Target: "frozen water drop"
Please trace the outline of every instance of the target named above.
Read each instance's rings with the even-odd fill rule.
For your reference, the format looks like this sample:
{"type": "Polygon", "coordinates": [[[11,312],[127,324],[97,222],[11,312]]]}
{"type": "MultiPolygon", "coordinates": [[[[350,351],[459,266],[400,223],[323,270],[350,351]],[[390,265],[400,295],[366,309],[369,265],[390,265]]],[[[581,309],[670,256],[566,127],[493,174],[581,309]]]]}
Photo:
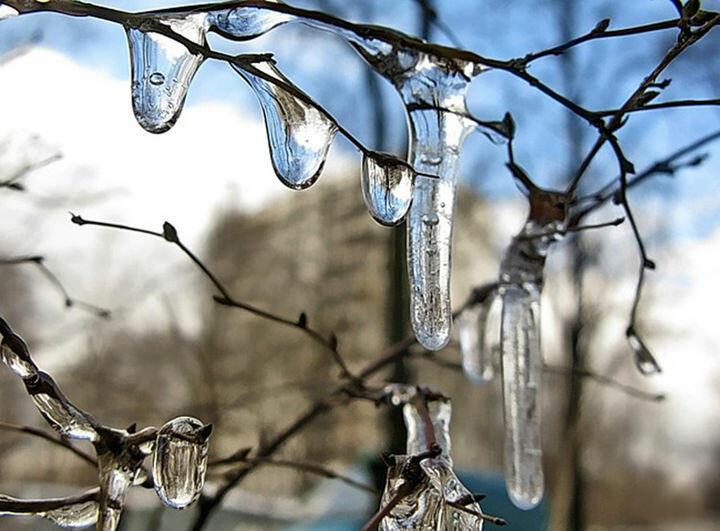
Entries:
{"type": "Polygon", "coordinates": [[[644,342],[632,328],[628,330],[627,335],[628,341],[634,352],[635,358],[635,363],[638,369],[642,374],[647,375],[657,374],[661,372],[661,368],[656,360],[644,342]]]}
{"type": "Polygon", "coordinates": [[[403,220],[409,208],[412,197],[412,185],[414,173],[408,164],[389,154],[375,152],[370,154],[364,154],[362,164],[361,187],[364,200],[371,214],[375,220],[384,225],[391,226],[396,225],[403,220]]]}
{"type": "Polygon", "coordinates": [[[258,37],[271,30],[294,19],[292,15],[278,12],[266,8],[241,5],[233,8],[210,12],[208,20],[212,30],[228,38],[238,40],[248,40],[258,37]]]}
{"type": "Polygon", "coordinates": [[[490,296],[482,302],[465,310],[459,318],[458,323],[459,340],[462,359],[463,370],[468,380],[477,385],[485,385],[494,379],[495,371],[492,346],[487,344],[487,334],[488,320],[494,298],[490,296]]]}
{"type": "MultiPolygon", "coordinates": [[[[273,167],[281,182],[292,189],[301,190],[311,186],[318,178],[324,166],[331,143],[337,131],[336,125],[314,105],[272,82],[236,66],[231,66],[246,80],[256,94],[261,105],[265,122],[273,167]]],[[[253,66],[266,75],[286,85],[293,85],[272,63],[260,63],[253,66]]]]}
{"type": "Polygon", "coordinates": [[[15,17],[19,15],[18,11],[12,7],[4,4],[0,4],[0,21],[15,17]]]}
{"type": "MultiPolygon", "coordinates": [[[[127,32],[131,61],[132,99],[134,113],[140,125],[146,130],[153,133],[163,133],[170,129],[180,116],[191,81],[203,61],[203,56],[197,53],[193,53],[183,44],[161,33],[131,27],[127,32]]],[[[155,16],[156,21],[167,26],[179,35],[197,44],[205,44],[206,22],[207,15],[198,13],[179,16],[155,16]]]]}
{"type": "Polygon", "coordinates": [[[434,213],[429,213],[431,214],[427,214],[422,217],[422,221],[425,225],[429,226],[433,226],[438,224],[439,222],[439,217],[434,213]]]}
{"type": "Polygon", "coordinates": [[[177,509],[183,509],[192,503],[199,497],[204,483],[207,466],[207,457],[210,427],[204,425],[198,420],[191,417],[179,417],[167,423],[159,430],[153,466],[153,475],[157,495],[165,505],[177,509]]]}
{"type": "Polygon", "coordinates": [[[539,393],[542,367],[540,340],[539,290],[510,285],[501,289],[502,305],[501,340],[503,371],[503,393],[505,428],[505,468],[507,489],[513,503],[518,507],[526,510],[535,507],[542,499],[544,487],[541,444],[541,406],[539,393]]]}

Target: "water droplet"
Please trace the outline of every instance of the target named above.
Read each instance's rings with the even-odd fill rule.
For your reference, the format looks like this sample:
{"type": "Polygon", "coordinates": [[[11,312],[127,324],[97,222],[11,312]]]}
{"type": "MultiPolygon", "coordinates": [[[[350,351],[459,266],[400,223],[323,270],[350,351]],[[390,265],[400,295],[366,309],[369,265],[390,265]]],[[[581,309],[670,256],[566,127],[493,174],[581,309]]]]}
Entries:
{"type": "Polygon", "coordinates": [[[165,77],[162,73],[158,72],[155,72],[149,76],[149,82],[154,85],[161,85],[165,83],[165,77]]]}
{"type": "Polygon", "coordinates": [[[19,12],[15,9],[9,6],[4,4],[0,4],[0,21],[15,17],[19,15],[19,12]]]}
{"type": "Polygon", "coordinates": [[[391,155],[383,153],[363,154],[361,182],[362,194],[369,211],[375,220],[384,225],[391,226],[396,225],[402,221],[408,211],[412,197],[412,185],[414,173],[408,164],[391,155]]]}
{"type": "Polygon", "coordinates": [[[234,8],[210,12],[208,22],[213,30],[227,38],[238,40],[248,40],[258,37],[271,30],[294,19],[292,15],[277,12],[266,8],[246,6],[239,6],[234,8]]]}
{"type": "MultiPolygon", "coordinates": [[[[261,105],[266,126],[273,168],[282,183],[293,189],[300,190],[311,186],[318,178],[323,168],[332,141],[337,131],[337,126],[315,106],[279,86],[256,75],[232,65],[235,70],[246,80],[256,94],[261,105]]],[[[294,86],[272,63],[261,63],[255,65],[257,69],[274,79],[288,85],[294,86]]]]}
{"type": "Polygon", "coordinates": [[[422,220],[425,225],[430,226],[434,226],[438,224],[439,222],[439,217],[434,213],[430,213],[432,214],[427,214],[423,215],[422,220]]]}
{"type": "Polygon", "coordinates": [[[167,423],[159,430],[153,466],[153,475],[157,495],[165,505],[177,509],[183,509],[192,503],[199,497],[204,483],[207,466],[207,459],[209,431],[200,421],[191,417],[179,417],[167,423]]]}
{"type": "Polygon", "coordinates": [[[529,291],[519,286],[506,286],[502,294],[501,342],[503,370],[503,395],[505,426],[505,472],[507,488],[511,499],[516,506],[525,510],[535,507],[542,499],[544,487],[541,450],[541,407],[539,389],[541,381],[542,361],[540,339],[539,293],[537,289],[529,291]]]}
{"type": "MultiPolygon", "coordinates": [[[[182,44],[169,37],[156,32],[130,28],[127,32],[131,62],[131,79],[133,110],[138,121],[145,130],[154,133],[162,133],[168,130],[175,124],[182,110],[191,81],[203,61],[202,55],[192,53],[182,44]]],[[[197,44],[205,44],[206,14],[190,14],[182,16],[156,16],[154,20],[167,26],[180,35],[197,44]]]]}

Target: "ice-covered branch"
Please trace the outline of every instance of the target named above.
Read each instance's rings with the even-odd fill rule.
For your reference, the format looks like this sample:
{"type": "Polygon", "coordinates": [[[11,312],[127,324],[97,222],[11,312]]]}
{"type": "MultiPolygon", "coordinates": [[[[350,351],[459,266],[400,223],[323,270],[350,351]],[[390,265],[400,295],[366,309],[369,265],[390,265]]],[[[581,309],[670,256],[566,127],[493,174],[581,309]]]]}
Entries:
{"type": "MultiPolygon", "coordinates": [[[[203,487],[207,461],[208,441],[213,427],[190,417],[179,417],[168,422],[160,430],[150,427],[138,431],[134,424],[126,429],[117,429],[101,424],[89,414],[70,402],[50,375],[40,370],[31,357],[29,349],[20,336],[15,333],[4,319],[0,318],[0,333],[2,337],[0,356],[7,367],[22,380],[29,395],[48,424],[63,437],[91,442],[95,448],[99,486],[99,498],[93,503],[72,504],[61,510],[65,526],[86,526],[96,521],[98,531],[114,531],[118,526],[128,490],[134,485],[153,484],[159,498],[170,507],[181,509],[196,501],[203,487]],[[143,460],[154,453],[153,482],[149,481],[142,467],[143,460]]],[[[34,514],[59,522],[56,513],[35,510],[34,514]]]]}

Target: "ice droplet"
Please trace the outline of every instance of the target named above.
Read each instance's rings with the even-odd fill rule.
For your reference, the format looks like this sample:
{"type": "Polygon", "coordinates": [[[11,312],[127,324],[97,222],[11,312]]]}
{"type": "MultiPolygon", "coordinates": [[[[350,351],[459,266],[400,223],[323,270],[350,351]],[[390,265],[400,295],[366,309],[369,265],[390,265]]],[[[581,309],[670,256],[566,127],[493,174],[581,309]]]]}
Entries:
{"type": "Polygon", "coordinates": [[[644,342],[636,332],[631,327],[626,334],[629,343],[634,352],[635,358],[635,363],[639,371],[644,375],[649,375],[656,374],[661,372],[661,368],[656,360],[644,342]]]}
{"type": "Polygon", "coordinates": [[[292,15],[281,13],[260,7],[246,6],[241,5],[233,8],[209,12],[208,21],[212,30],[228,38],[236,40],[248,40],[258,37],[271,30],[294,19],[292,15]]]}
{"type": "MultiPolygon", "coordinates": [[[[273,167],[281,182],[292,189],[301,190],[309,187],[317,180],[323,168],[332,141],[337,131],[336,125],[314,105],[283,88],[235,65],[232,65],[254,91],[261,105],[265,122],[273,167]]],[[[272,63],[258,63],[253,66],[263,73],[287,85],[293,85],[272,63]]]]}
{"type": "MultiPolygon", "coordinates": [[[[127,34],[130,52],[133,109],[136,119],[143,128],[152,133],[163,133],[170,129],[180,116],[191,81],[203,61],[203,55],[190,52],[186,46],[168,36],[149,30],[129,28],[127,34]]],[[[165,25],[179,35],[201,46],[205,41],[207,14],[197,13],[179,16],[155,16],[154,20],[158,23],[165,25]]]]}
{"type": "Polygon", "coordinates": [[[0,21],[15,17],[19,15],[18,11],[10,6],[4,4],[0,4],[0,21]]]}
{"type": "Polygon", "coordinates": [[[458,319],[459,342],[462,358],[463,371],[469,381],[477,385],[485,385],[494,379],[495,372],[494,359],[492,346],[487,343],[487,333],[488,321],[494,300],[494,296],[488,296],[485,300],[465,310],[458,319]]]}
{"type": "Polygon", "coordinates": [[[503,390],[505,429],[505,465],[507,489],[511,499],[517,507],[527,510],[537,506],[542,499],[544,487],[541,444],[541,407],[539,390],[541,384],[542,366],[540,339],[539,292],[533,285],[520,286],[509,285],[501,287],[502,306],[501,339],[503,370],[503,390]]]}
{"type": "Polygon", "coordinates": [[[51,521],[60,527],[73,529],[87,527],[96,524],[98,513],[98,505],[94,498],[97,492],[92,492],[79,496],[74,500],[49,499],[41,500],[24,500],[0,494],[0,516],[38,516],[51,521]],[[13,506],[12,508],[5,506],[13,506]]]}
{"type": "MultiPolygon", "coordinates": [[[[412,456],[429,449],[431,442],[428,438],[427,421],[431,424],[434,441],[442,447],[442,453],[436,458],[421,460],[420,465],[422,478],[412,491],[401,499],[381,522],[379,528],[383,531],[398,531],[411,529],[441,531],[482,530],[482,519],[448,505],[445,501],[456,502],[467,497],[471,494],[460,482],[454,472],[450,455],[450,441],[449,430],[451,415],[451,405],[448,399],[428,400],[419,405],[415,394],[409,393],[411,402],[405,403],[403,410],[407,433],[407,455],[394,456],[394,463],[388,470],[386,483],[381,502],[381,507],[386,506],[394,497],[400,487],[406,483],[408,467],[412,465],[412,456]]],[[[470,510],[481,512],[479,503],[471,503],[465,506],[470,510]]]]}
{"type": "Polygon", "coordinates": [[[412,198],[412,185],[414,177],[414,172],[410,166],[389,154],[375,152],[371,154],[364,154],[362,164],[361,187],[364,200],[373,218],[381,224],[388,226],[396,225],[403,220],[410,206],[412,198]]]}
{"type": "Polygon", "coordinates": [[[209,439],[211,429],[204,425],[198,420],[191,417],[179,417],[165,424],[158,433],[153,466],[153,475],[157,495],[165,505],[177,509],[182,509],[193,503],[199,496],[203,487],[207,465],[207,458],[209,439]]]}

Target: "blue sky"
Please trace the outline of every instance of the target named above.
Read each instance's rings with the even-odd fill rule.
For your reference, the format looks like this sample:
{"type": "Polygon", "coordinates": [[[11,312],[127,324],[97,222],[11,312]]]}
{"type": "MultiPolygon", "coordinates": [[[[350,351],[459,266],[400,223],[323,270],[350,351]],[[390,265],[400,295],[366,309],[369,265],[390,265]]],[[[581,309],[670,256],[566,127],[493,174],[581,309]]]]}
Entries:
{"type": "MultiPolygon", "coordinates": [[[[286,74],[330,110],[345,126],[368,145],[373,143],[370,112],[358,113],[358,108],[367,108],[364,65],[346,45],[330,35],[293,24],[249,44],[227,43],[213,36],[215,46],[234,51],[273,51],[286,74]]],[[[475,80],[469,92],[469,107],[479,118],[496,119],[510,109],[518,123],[517,158],[539,182],[551,187],[566,182],[568,147],[565,131],[567,112],[527,85],[502,72],[488,72],[475,80]]],[[[444,21],[458,36],[466,48],[497,58],[515,57],[562,41],[557,24],[558,9],[552,1],[442,0],[437,4],[444,21]]],[[[646,38],[627,38],[584,45],[572,53],[578,68],[583,104],[593,109],[619,105],[672,42],[673,32],[665,32],[646,38]]],[[[121,80],[128,77],[127,47],[122,28],[103,22],[44,13],[2,22],[3,47],[24,41],[40,31],[43,44],[121,80]]],[[[634,116],[620,135],[628,154],[639,169],[680,146],[720,126],[720,113],[715,108],[665,111],[634,116]]],[[[675,182],[662,179],[634,194],[638,198],[650,195],[669,199],[680,213],[674,230],[676,234],[700,236],[715,228],[720,220],[720,206],[706,207],[701,216],[687,215],[691,204],[720,191],[714,176],[720,168],[714,156],[701,170],[683,173],[675,182]]],[[[516,193],[504,167],[504,150],[478,135],[468,142],[463,161],[463,181],[489,197],[504,197],[516,193]]],[[[638,24],[674,17],[674,11],[668,0],[643,0],[630,3],[599,0],[580,3],[574,35],[586,32],[601,18],[612,18],[612,28],[638,24]]],[[[238,104],[251,113],[259,113],[254,98],[242,81],[225,65],[208,60],[195,79],[186,105],[190,106],[216,99],[238,104]]],[[[417,33],[418,13],[413,0],[327,1],[323,3],[351,19],[393,26],[409,33],[417,33]]],[[[715,55],[718,46],[708,41],[667,72],[675,81],[660,98],[717,97],[718,84],[713,85],[706,58],[715,55]]],[[[383,149],[400,152],[405,148],[405,122],[401,105],[391,86],[382,82],[390,141],[383,149]]],[[[533,65],[532,72],[563,92],[558,59],[550,57],[533,65]]],[[[588,174],[588,179],[603,183],[616,172],[613,157],[604,152],[588,174]]],[[[179,5],[183,2],[131,0],[104,4],[132,11],[179,5]]],[[[594,139],[591,129],[582,127],[587,135],[581,142],[588,147],[594,139]]],[[[720,0],[703,2],[708,9],[720,9],[720,0]]],[[[448,40],[436,28],[432,38],[442,43],[448,40]]],[[[315,0],[293,2],[306,7],[318,6],[315,0]]],[[[717,41],[717,35],[710,35],[706,40],[717,41]]]]}

